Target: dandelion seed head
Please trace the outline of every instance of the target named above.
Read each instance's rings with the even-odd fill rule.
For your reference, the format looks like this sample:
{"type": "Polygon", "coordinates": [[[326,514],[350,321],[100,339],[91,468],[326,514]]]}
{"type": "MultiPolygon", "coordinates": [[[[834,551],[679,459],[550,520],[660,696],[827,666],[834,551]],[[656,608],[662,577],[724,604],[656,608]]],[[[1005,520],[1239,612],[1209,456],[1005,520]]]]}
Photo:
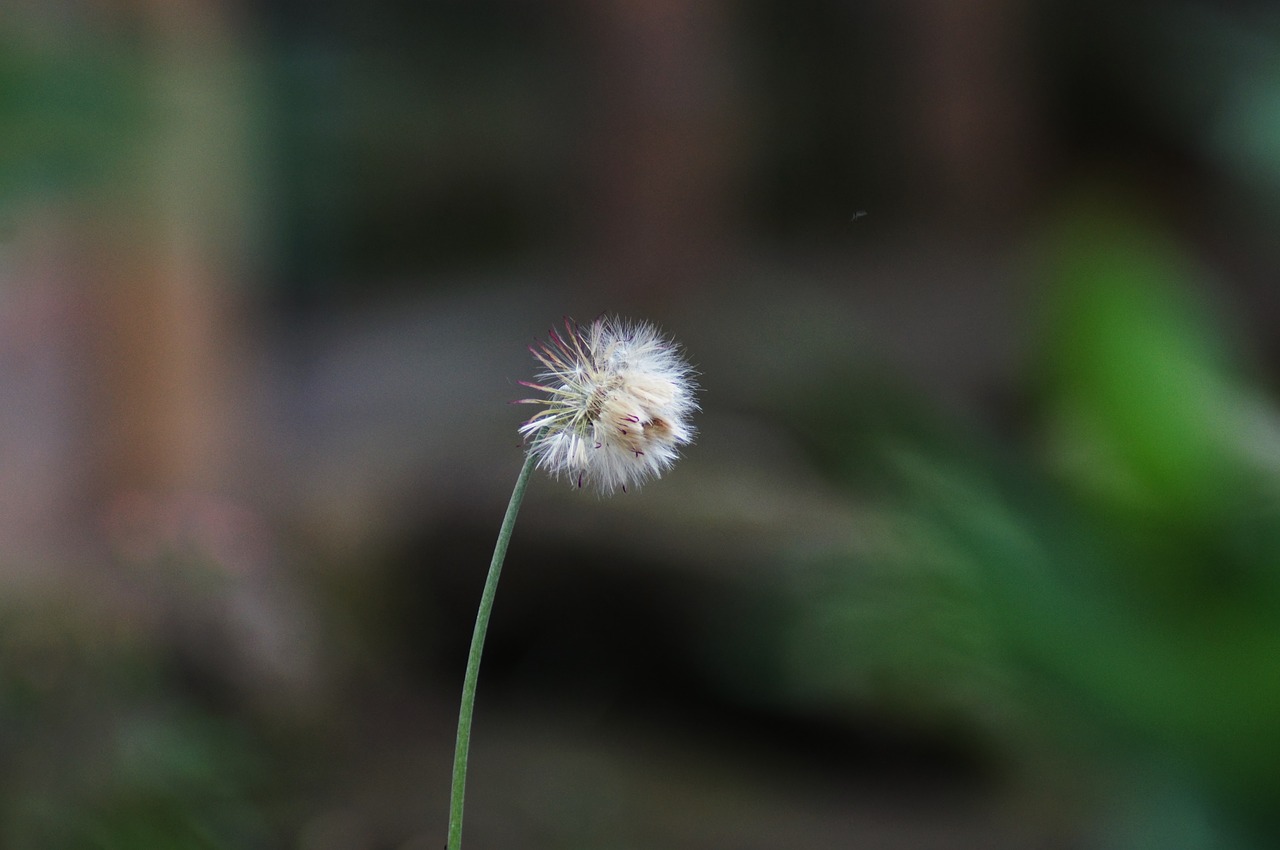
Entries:
{"type": "Polygon", "coordinates": [[[588,486],[606,495],[660,476],[679,458],[679,448],[692,442],[696,432],[689,420],[698,407],[693,372],[676,346],[651,325],[604,316],[585,326],[566,319],[563,331],[552,330],[547,341],[529,349],[542,366],[535,382],[520,382],[545,394],[542,398],[523,399],[518,402],[545,407],[518,429],[539,468],[581,487],[588,486]]]}

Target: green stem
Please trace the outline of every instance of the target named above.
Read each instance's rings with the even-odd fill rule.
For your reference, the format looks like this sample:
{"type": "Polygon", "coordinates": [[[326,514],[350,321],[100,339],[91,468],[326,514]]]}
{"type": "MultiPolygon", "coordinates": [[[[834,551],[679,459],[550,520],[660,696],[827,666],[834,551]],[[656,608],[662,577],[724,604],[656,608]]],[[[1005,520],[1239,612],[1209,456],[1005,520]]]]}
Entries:
{"type": "Polygon", "coordinates": [[[482,652],[491,611],[504,559],[529,479],[535,464],[533,456],[528,456],[520,471],[499,532],[477,615],[464,679],[453,766],[447,850],[460,850],[466,775],[474,701],[482,652]]]}

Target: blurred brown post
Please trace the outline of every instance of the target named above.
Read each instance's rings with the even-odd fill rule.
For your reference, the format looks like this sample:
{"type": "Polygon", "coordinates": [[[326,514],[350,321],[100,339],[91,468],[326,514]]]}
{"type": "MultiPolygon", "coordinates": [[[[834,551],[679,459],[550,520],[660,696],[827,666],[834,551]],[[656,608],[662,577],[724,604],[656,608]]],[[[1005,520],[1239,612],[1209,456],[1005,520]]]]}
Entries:
{"type": "Polygon", "coordinates": [[[92,443],[100,493],[216,491],[228,484],[234,459],[244,342],[245,277],[252,209],[246,140],[248,114],[243,65],[223,3],[206,0],[155,2],[129,5],[128,13],[140,17],[151,53],[141,58],[147,70],[148,123],[126,168],[135,179],[133,188],[113,195],[94,226],[96,251],[91,313],[96,339],[92,443]]]}
{"type": "Polygon", "coordinates": [[[908,18],[905,65],[911,75],[906,88],[907,138],[914,141],[922,170],[917,198],[929,208],[918,212],[941,222],[997,222],[1017,211],[1027,200],[1041,138],[1035,113],[1034,68],[1030,58],[1029,7],[1025,0],[913,0],[901,8],[908,18]]]}
{"type": "Polygon", "coordinates": [[[730,5],[720,0],[603,0],[580,4],[590,56],[586,75],[595,87],[589,106],[591,123],[587,135],[588,198],[584,206],[585,224],[594,249],[593,287],[613,283],[626,294],[646,300],[682,289],[712,268],[724,249],[726,223],[732,214],[730,194],[739,156],[738,123],[731,90],[728,22],[730,5]]]}

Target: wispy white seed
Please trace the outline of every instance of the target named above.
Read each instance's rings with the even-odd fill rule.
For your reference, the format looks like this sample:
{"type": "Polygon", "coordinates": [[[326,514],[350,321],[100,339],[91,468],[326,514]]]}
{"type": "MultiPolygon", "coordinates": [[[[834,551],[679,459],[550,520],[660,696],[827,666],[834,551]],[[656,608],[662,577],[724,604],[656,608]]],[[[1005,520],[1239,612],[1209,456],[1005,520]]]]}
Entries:
{"type": "Polygon", "coordinates": [[[588,486],[606,495],[660,476],[679,458],[679,448],[692,442],[696,432],[689,419],[698,408],[693,371],[676,346],[650,324],[604,316],[585,326],[566,318],[563,332],[552,329],[548,341],[529,348],[542,367],[536,382],[520,382],[545,394],[542,398],[521,399],[519,403],[545,406],[518,429],[538,467],[579,487],[588,486]]]}

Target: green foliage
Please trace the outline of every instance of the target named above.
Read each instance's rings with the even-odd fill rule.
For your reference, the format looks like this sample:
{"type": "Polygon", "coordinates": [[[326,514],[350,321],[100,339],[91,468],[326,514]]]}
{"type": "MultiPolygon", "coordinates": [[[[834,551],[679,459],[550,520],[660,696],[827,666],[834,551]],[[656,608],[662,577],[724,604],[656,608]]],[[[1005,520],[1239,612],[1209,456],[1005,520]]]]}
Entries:
{"type": "MultiPolygon", "coordinates": [[[[1022,446],[998,445],[971,435],[956,423],[902,428],[927,417],[849,415],[893,399],[854,385],[847,397],[829,397],[808,432],[829,471],[845,486],[865,484],[857,469],[891,469],[894,496],[864,535],[864,546],[798,558],[762,623],[772,645],[754,684],[791,705],[881,707],[926,718],[960,711],[1007,745],[1036,736],[1083,748],[1126,770],[1172,769],[1186,781],[1145,801],[1130,800],[1125,831],[1150,837],[1160,833],[1136,824],[1168,800],[1189,795],[1202,803],[1207,824],[1230,814],[1265,847],[1277,837],[1269,814],[1280,806],[1280,593],[1280,479],[1273,459],[1280,442],[1280,417],[1234,359],[1215,311],[1197,298],[1198,272],[1174,244],[1141,218],[1098,205],[1081,205],[1062,220],[1045,257],[1051,288],[1032,428],[1022,446]]],[[[1255,846],[1203,823],[1211,838],[1184,846],[1255,846]]]]}
{"type": "Polygon", "coordinates": [[[102,181],[121,166],[122,158],[135,148],[146,119],[141,59],[122,51],[112,53],[87,44],[67,45],[64,51],[38,50],[0,32],[0,202],[7,204],[17,198],[67,190],[102,181]]]}
{"type": "Polygon", "coordinates": [[[1048,426],[1062,456],[1071,464],[1069,483],[1087,489],[1110,510],[1146,515],[1171,522],[1212,521],[1238,506],[1247,475],[1249,425],[1254,409],[1249,391],[1232,375],[1218,328],[1208,320],[1209,310],[1194,297],[1195,272],[1169,241],[1132,218],[1098,207],[1084,207],[1061,230],[1049,281],[1055,296],[1047,361],[1048,426]]]}
{"type": "Polygon", "coordinates": [[[0,744],[0,845],[17,850],[188,850],[225,850],[271,846],[266,807],[260,798],[267,786],[263,756],[249,729],[182,696],[182,691],[160,674],[165,662],[140,645],[104,644],[78,629],[71,615],[56,616],[47,611],[19,613],[9,611],[0,634],[0,714],[5,732],[0,744]]]}

